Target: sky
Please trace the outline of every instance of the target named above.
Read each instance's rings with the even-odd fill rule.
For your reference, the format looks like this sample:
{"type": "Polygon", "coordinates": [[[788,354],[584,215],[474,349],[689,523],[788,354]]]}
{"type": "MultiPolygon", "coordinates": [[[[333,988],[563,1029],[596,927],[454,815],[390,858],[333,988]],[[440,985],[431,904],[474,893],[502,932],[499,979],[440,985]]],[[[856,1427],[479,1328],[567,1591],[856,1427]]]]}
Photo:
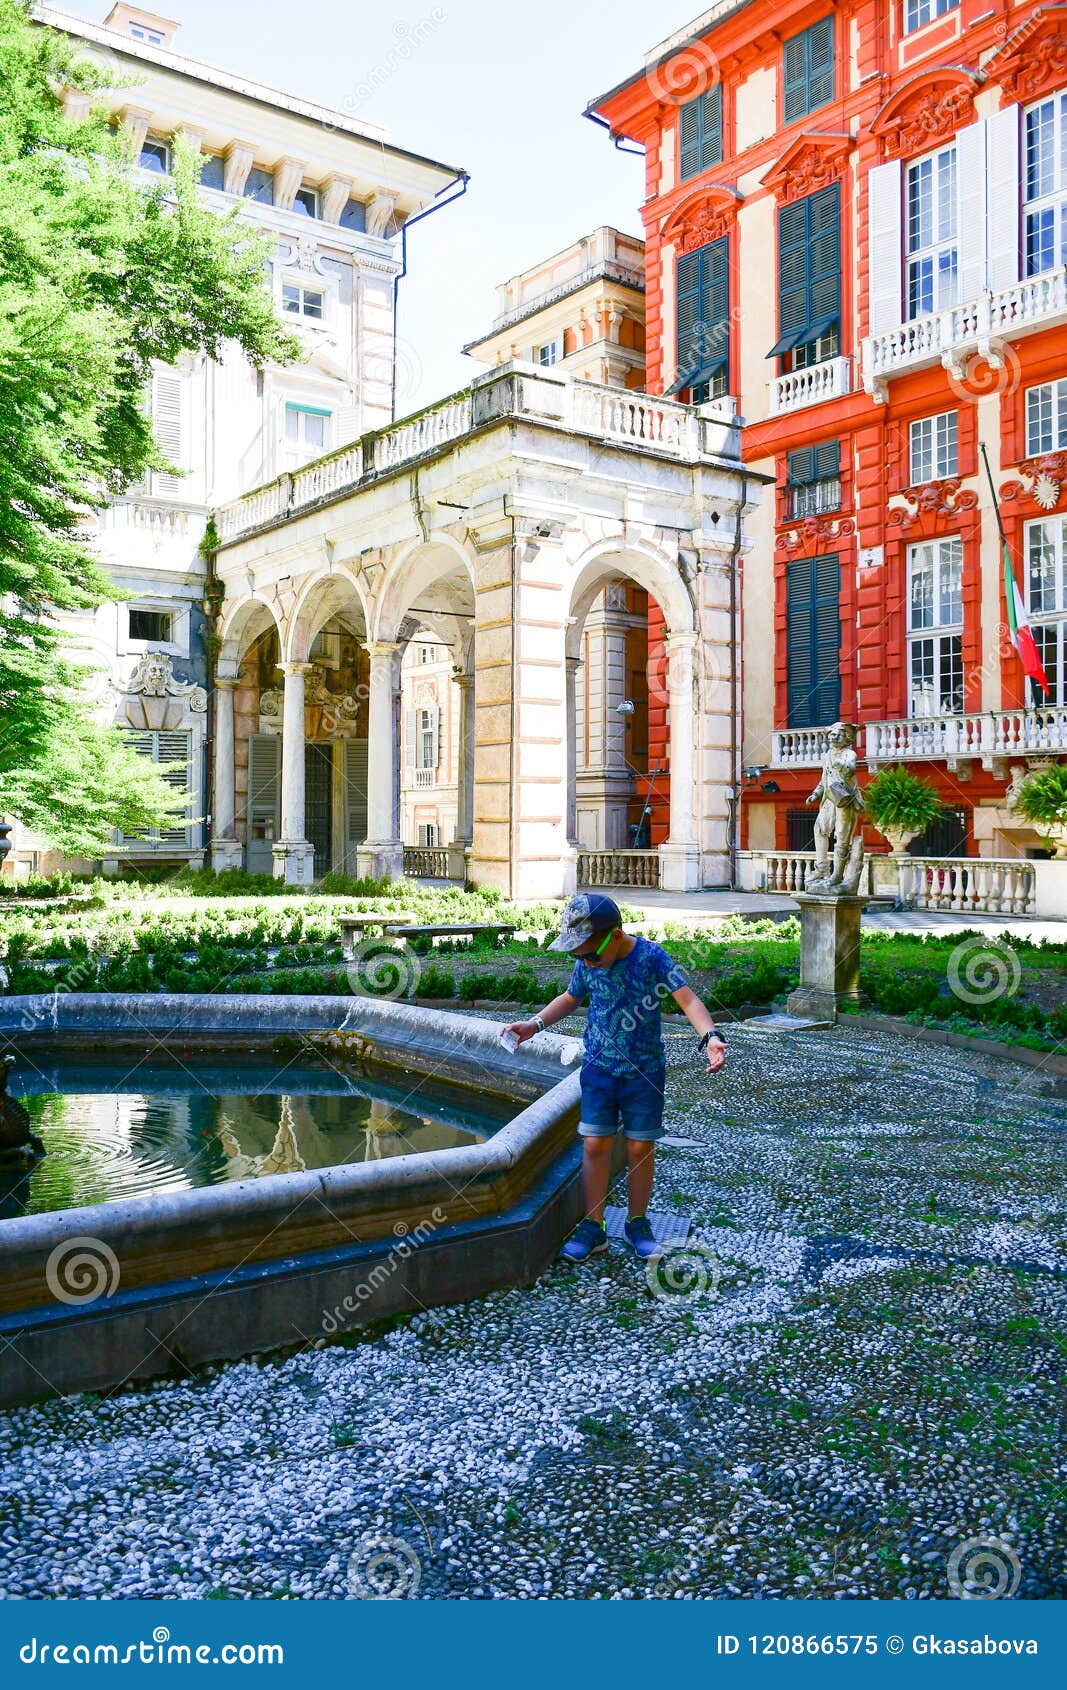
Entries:
{"type": "MultiPolygon", "coordinates": [[[[487,332],[496,311],[495,286],[603,223],[639,234],[644,160],[617,151],[606,132],[581,115],[589,101],[640,69],[647,49],[700,13],[696,0],[662,13],[642,0],[533,0],[505,5],[483,0],[386,0],[347,6],[331,0],[174,0],[181,23],[175,50],[384,124],[393,142],[469,172],[468,195],[413,228],[409,237],[409,275],[400,286],[398,411],[409,411],[467,384],[482,367],[459,351],[463,344],[487,332]]],[[[107,0],[57,0],[65,9],[103,20],[107,0]]],[[[167,16],[167,0],[156,0],[152,8],[167,16]]]]}

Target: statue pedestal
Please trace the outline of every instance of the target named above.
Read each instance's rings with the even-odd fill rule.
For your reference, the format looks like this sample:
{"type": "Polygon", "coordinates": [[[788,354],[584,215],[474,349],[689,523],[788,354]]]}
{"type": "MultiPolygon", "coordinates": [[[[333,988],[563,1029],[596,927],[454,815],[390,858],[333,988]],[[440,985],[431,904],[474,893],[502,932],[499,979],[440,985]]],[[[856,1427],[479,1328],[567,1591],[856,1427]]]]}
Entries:
{"type": "Polygon", "coordinates": [[[842,999],[859,1001],[860,941],[861,915],[869,900],[852,894],[832,895],[815,893],[796,894],[795,899],[801,907],[801,952],[800,985],[787,999],[787,1009],[792,1016],[836,1021],[838,1005],[842,999]]]}

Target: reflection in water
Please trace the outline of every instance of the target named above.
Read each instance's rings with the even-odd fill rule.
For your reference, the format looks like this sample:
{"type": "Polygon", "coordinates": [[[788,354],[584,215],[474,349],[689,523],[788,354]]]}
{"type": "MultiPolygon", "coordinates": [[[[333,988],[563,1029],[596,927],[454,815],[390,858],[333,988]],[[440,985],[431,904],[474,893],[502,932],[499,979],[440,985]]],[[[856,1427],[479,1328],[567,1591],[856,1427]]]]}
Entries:
{"type": "Polygon", "coordinates": [[[44,1160],[26,1172],[0,1174],[0,1219],[167,1191],[266,1177],[469,1144],[488,1137],[510,1118],[516,1107],[500,1100],[427,1085],[419,1075],[346,1075],[329,1068],[291,1065],[281,1069],[241,1057],[178,1060],[159,1056],[121,1065],[79,1057],[42,1071],[20,1063],[12,1082],[12,1093],[23,1097],[48,1150],[44,1160]]]}

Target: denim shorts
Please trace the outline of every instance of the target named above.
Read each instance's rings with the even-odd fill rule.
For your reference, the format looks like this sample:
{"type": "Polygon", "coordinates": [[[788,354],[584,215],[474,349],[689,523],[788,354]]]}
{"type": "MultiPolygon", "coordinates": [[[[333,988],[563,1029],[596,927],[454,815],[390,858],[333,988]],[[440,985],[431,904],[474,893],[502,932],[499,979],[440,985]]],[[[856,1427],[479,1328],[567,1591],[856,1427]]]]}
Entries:
{"type": "Polygon", "coordinates": [[[665,1069],[661,1065],[645,1070],[633,1069],[620,1076],[587,1063],[581,1067],[581,1115],[578,1131],[584,1137],[615,1136],[621,1123],[626,1138],[638,1141],[653,1141],[663,1136],[665,1069]]]}

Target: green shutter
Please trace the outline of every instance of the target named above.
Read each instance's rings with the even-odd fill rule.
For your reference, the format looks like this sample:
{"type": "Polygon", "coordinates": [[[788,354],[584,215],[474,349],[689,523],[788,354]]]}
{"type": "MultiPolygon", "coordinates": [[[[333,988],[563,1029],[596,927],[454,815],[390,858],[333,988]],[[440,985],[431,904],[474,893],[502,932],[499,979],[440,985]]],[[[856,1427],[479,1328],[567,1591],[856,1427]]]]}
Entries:
{"type": "Polygon", "coordinates": [[[836,556],[790,560],[787,573],[788,727],[825,727],[837,719],[840,708],[841,688],[840,665],[840,563],[836,556]]]}
{"type": "Polygon", "coordinates": [[[840,440],[830,440],[815,446],[795,449],[787,454],[787,481],[790,486],[799,486],[837,476],[840,471],[840,440]]]}
{"type": "Polygon", "coordinates": [[[728,236],[722,238],[680,258],[676,268],[677,365],[679,376],[728,357],[729,306],[728,236]]]}
{"type": "Polygon", "coordinates": [[[792,345],[804,344],[804,332],[817,324],[838,323],[840,318],[840,258],[839,187],[835,183],[818,193],[780,208],[779,215],[779,351],[786,336],[793,336],[792,345]]]}
{"type": "Polygon", "coordinates": [[[809,199],[804,199],[781,207],[779,214],[779,335],[784,336],[805,327],[809,320],[809,284],[808,269],[809,247],[809,199]]]}
{"type": "Polygon", "coordinates": [[[830,101],[834,95],[834,18],[830,15],[783,44],[783,123],[789,124],[830,101]]]}
{"type": "Polygon", "coordinates": [[[718,165],[723,158],[722,85],[717,83],[703,94],[682,106],[680,110],[679,129],[680,137],[679,170],[681,179],[688,179],[718,165]]]}

